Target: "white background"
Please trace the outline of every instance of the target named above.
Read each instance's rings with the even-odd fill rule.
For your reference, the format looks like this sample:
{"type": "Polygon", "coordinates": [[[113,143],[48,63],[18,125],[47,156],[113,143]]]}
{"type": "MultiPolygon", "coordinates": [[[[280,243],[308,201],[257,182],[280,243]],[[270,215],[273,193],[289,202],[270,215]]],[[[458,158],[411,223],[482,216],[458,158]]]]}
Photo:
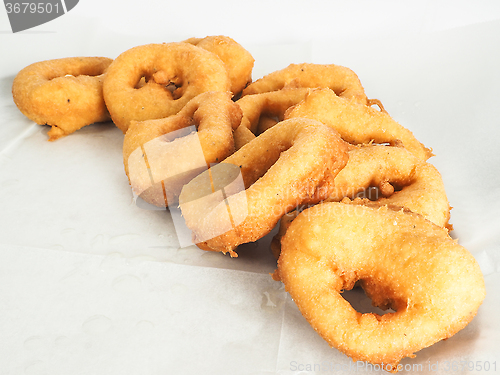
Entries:
{"type": "MultiPolygon", "coordinates": [[[[142,210],[134,206],[121,160],[122,133],[111,124],[93,125],[56,142],[47,143],[47,129],[29,122],[15,107],[10,93],[13,77],[22,68],[36,61],[72,56],[100,55],[114,58],[130,47],[146,43],[179,41],[189,37],[221,34],[233,37],[256,57],[253,79],[294,62],[334,63],[351,67],[359,76],[369,97],[380,99],[389,113],[437,155],[430,160],[442,173],[452,209],[453,236],[475,256],[484,272],[488,295],[472,323],[455,337],[418,352],[416,359],[405,359],[402,364],[416,367],[419,373],[460,373],[460,360],[500,367],[499,342],[500,220],[500,157],[497,145],[500,134],[500,48],[500,2],[496,1],[310,1],[196,2],[145,1],[139,2],[83,0],[63,17],[23,32],[12,34],[5,10],[0,10],[0,374],[135,374],[154,375],[179,374],[313,374],[354,372],[347,370],[352,361],[327,345],[307,324],[280,285],[269,277],[276,264],[268,249],[269,238],[243,247],[237,260],[192,248],[179,249],[168,212],[142,210]],[[304,371],[316,363],[317,371],[304,371]],[[446,364],[459,367],[446,371],[446,364]]],[[[372,369],[358,368],[357,372],[378,373],[372,369]]]]}

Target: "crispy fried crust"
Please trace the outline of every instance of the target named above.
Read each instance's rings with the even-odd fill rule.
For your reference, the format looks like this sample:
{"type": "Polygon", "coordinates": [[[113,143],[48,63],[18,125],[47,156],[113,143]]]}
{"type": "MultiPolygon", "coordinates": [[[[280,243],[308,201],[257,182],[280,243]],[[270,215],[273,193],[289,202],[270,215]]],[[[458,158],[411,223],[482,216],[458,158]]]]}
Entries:
{"type": "Polygon", "coordinates": [[[406,149],[397,147],[374,145],[357,147],[349,151],[349,161],[345,168],[339,173],[333,182],[334,186],[331,194],[327,201],[340,201],[345,198],[355,199],[356,197],[365,195],[371,187],[379,189],[377,196],[363,199],[369,199],[381,205],[391,205],[405,207],[416,213],[420,214],[437,225],[446,228],[450,217],[450,207],[440,173],[434,166],[426,162],[421,161],[406,149]]]}
{"type": "Polygon", "coordinates": [[[410,131],[402,126],[390,117],[386,112],[382,112],[375,109],[338,96],[331,89],[315,89],[302,102],[286,111],[285,118],[302,117],[311,118],[327,124],[339,132],[343,139],[352,144],[387,143],[394,145],[402,145],[420,159],[425,161],[432,156],[432,152],[419,142],[410,131]]]}
{"type": "MultiPolygon", "coordinates": [[[[331,182],[333,186],[328,189],[331,193],[325,202],[336,202],[352,200],[356,203],[365,203],[405,207],[413,212],[420,214],[433,223],[444,228],[451,229],[452,226],[448,223],[450,216],[450,207],[440,173],[433,165],[420,160],[404,148],[374,145],[356,147],[349,150],[349,160],[347,164],[331,182]],[[375,189],[375,194],[370,194],[371,188],[375,189]]],[[[281,219],[279,230],[271,242],[271,250],[278,259],[281,247],[280,242],[291,222],[298,215],[297,211],[281,219]]]]}
{"type": "Polygon", "coordinates": [[[198,94],[209,91],[230,91],[230,81],[223,62],[215,54],[187,43],[165,43],[163,44],[152,44],[135,47],[124,52],[115,59],[109,68],[103,86],[104,98],[114,123],[125,133],[132,120],[140,121],[163,118],[178,113],[186,103],[198,94]],[[145,78],[145,84],[139,83],[145,78]]]}
{"type": "Polygon", "coordinates": [[[347,147],[334,130],[318,122],[305,119],[293,119],[280,123],[253,140],[224,161],[221,165],[233,165],[238,167],[241,172],[245,190],[237,192],[230,198],[233,204],[228,204],[234,218],[237,212],[244,212],[241,222],[223,231],[221,220],[227,211],[226,200],[221,194],[219,198],[208,198],[204,204],[199,192],[203,190],[203,181],[210,181],[206,176],[209,172],[201,174],[184,187],[180,196],[180,206],[187,225],[193,232],[198,247],[208,250],[228,252],[235,256],[234,250],[240,244],[255,241],[270,232],[282,216],[304,202],[316,202],[324,198],[326,192],[321,189],[326,180],[335,176],[347,163],[347,147]]]}
{"type": "Polygon", "coordinates": [[[282,249],[275,278],[280,279],[306,319],[327,342],[353,359],[391,366],[396,372],[398,362],[405,357],[412,357],[414,353],[440,340],[450,337],[467,325],[475,315],[485,296],[484,280],[478,264],[469,252],[450,238],[446,230],[430,222],[417,214],[387,207],[357,205],[338,203],[324,203],[303,211],[291,224],[282,241],[282,249]],[[358,280],[375,306],[396,310],[382,316],[372,313],[362,314],[354,310],[341,294],[343,290],[350,290],[358,280]]]}
{"type": "Polygon", "coordinates": [[[350,69],[339,65],[331,64],[321,64],[304,63],[300,64],[292,64],[281,70],[273,72],[259,79],[248,86],[243,92],[243,96],[260,93],[280,90],[287,87],[292,88],[329,88],[339,95],[365,105],[368,103],[364,89],[357,75],[350,69]]]}
{"type": "Polygon", "coordinates": [[[218,56],[224,63],[231,82],[231,90],[235,96],[240,93],[252,80],[252,72],[255,60],[251,54],[238,43],[231,38],[226,36],[218,35],[220,36],[208,36],[204,38],[191,38],[184,41],[211,52],[218,56]]]}
{"type": "Polygon", "coordinates": [[[124,139],[123,152],[125,170],[134,193],[138,195],[147,202],[164,208],[169,204],[176,203],[182,186],[212,163],[220,162],[234,152],[233,129],[239,126],[242,116],[240,108],[232,101],[230,92],[206,92],[195,97],[184,106],[178,114],[161,119],[141,121],[132,121],[124,139]],[[168,138],[175,132],[194,125],[197,131],[179,136],[174,140],[168,138]]]}
{"type": "Polygon", "coordinates": [[[97,122],[102,122],[110,120],[109,114],[104,102],[102,88],[105,71],[111,63],[112,59],[101,57],[75,57],[50,60],[34,63],[21,70],[14,79],[12,90],[14,102],[22,113],[37,124],[53,126],[48,134],[50,142],[71,133],[85,126],[97,122]]]}
{"type": "Polygon", "coordinates": [[[289,88],[275,91],[252,95],[248,95],[240,98],[235,102],[241,107],[243,114],[243,118],[241,123],[241,127],[247,128],[238,130],[235,134],[235,142],[236,140],[237,150],[268,128],[273,126],[278,122],[283,120],[286,110],[302,101],[310,90],[306,88],[289,88]],[[270,125],[261,124],[261,118],[268,122],[277,119],[270,125]],[[265,125],[266,129],[262,129],[265,125]]]}

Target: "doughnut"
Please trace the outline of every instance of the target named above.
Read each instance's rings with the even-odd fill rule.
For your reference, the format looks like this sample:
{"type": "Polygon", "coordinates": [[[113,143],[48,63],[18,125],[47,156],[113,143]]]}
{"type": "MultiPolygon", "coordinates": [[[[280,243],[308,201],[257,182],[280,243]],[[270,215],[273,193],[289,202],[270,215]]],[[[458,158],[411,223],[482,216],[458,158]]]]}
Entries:
{"type": "Polygon", "coordinates": [[[279,258],[281,251],[281,240],[285,234],[289,227],[293,221],[298,215],[302,210],[302,206],[296,209],[285,214],[280,220],[278,227],[278,231],[273,237],[271,241],[270,246],[271,252],[276,259],[280,259],[279,258]]]}
{"type": "Polygon", "coordinates": [[[279,121],[276,117],[263,114],[261,114],[257,127],[257,134],[260,134],[267,130],[278,123],[279,121]]]}
{"type": "Polygon", "coordinates": [[[450,207],[445,190],[442,178],[438,170],[432,165],[417,158],[406,149],[388,146],[372,145],[371,146],[357,147],[349,151],[349,160],[346,166],[334,179],[330,196],[325,200],[338,202],[347,197],[351,199],[369,194],[370,188],[378,189],[376,196],[364,198],[382,205],[388,204],[407,208],[416,213],[420,214],[438,226],[446,228],[450,217],[450,207]]]}
{"type": "Polygon", "coordinates": [[[386,143],[393,145],[401,145],[420,159],[425,161],[433,155],[430,149],[428,149],[417,140],[411,132],[392,119],[387,113],[379,111],[371,107],[359,104],[336,95],[331,89],[317,89],[311,91],[303,101],[287,111],[284,118],[303,117],[314,119],[331,126],[338,131],[344,140],[353,144],[386,143]]]}
{"type": "Polygon", "coordinates": [[[235,102],[241,107],[243,114],[243,118],[240,126],[235,133],[236,150],[240,148],[251,140],[257,135],[273,126],[278,122],[284,119],[285,110],[303,101],[310,89],[304,88],[293,89],[292,88],[241,97],[235,102]],[[264,117],[264,123],[259,122],[264,117]]]}
{"type": "Polygon", "coordinates": [[[116,126],[125,133],[132,120],[140,121],[163,118],[178,113],[187,102],[199,94],[208,91],[230,91],[230,82],[224,64],[215,54],[187,43],[166,43],[162,44],[151,44],[134,47],[120,54],[109,67],[103,86],[104,98],[112,119],[116,126]]]}
{"type": "Polygon", "coordinates": [[[280,279],[304,317],[330,346],[336,348],[354,360],[383,365],[386,371],[395,372],[399,370],[398,362],[405,357],[414,357],[414,353],[439,341],[450,337],[465,327],[475,316],[485,296],[484,280],[478,264],[469,252],[449,237],[448,232],[417,214],[387,207],[356,205],[331,202],[317,205],[302,212],[293,221],[282,240],[282,249],[274,279],[280,279]],[[351,289],[358,282],[374,305],[385,310],[389,308],[395,311],[380,315],[373,313],[360,314],[342,296],[343,291],[351,289]]]}
{"type": "Polygon", "coordinates": [[[240,124],[242,115],[239,106],[232,101],[230,92],[207,92],[199,95],[189,101],[177,114],[165,118],[141,121],[132,121],[129,128],[124,137],[123,152],[125,171],[128,177],[133,192],[147,202],[160,207],[166,207],[170,204],[176,203],[182,186],[195,176],[208,168],[211,163],[219,163],[234,152],[233,130],[240,124]]]}
{"type": "Polygon", "coordinates": [[[251,141],[256,137],[252,131],[245,126],[240,126],[235,130],[234,135],[235,145],[235,149],[238,150],[251,141]]]}
{"type": "Polygon", "coordinates": [[[37,62],[26,67],[17,74],[13,82],[12,91],[14,102],[21,112],[31,120],[41,125],[48,125],[52,127],[48,133],[49,141],[53,141],[76,131],[84,126],[98,122],[110,121],[110,117],[104,102],[102,88],[105,71],[111,63],[112,59],[101,57],[71,57],[37,62]]]}
{"type": "Polygon", "coordinates": [[[252,72],[255,60],[251,54],[238,43],[229,37],[225,36],[208,36],[204,38],[191,38],[184,41],[211,52],[218,56],[224,63],[231,82],[231,90],[235,96],[240,93],[252,80],[252,72]]]}
{"type": "Polygon", "coordinates": [[[347,163],[347,147],[334,130],[314,120],[296,118],[282,122],[260,135],[219,164],[218,167],[236,166],[242,176],[245,190],[237,191],[229,197],[223,194],[214,194],[204,197],[207,184],[216,184],[215,179],[225,178],[222,172],[220,177],[212,174],[213,181],[207,177],[212,168],[198,176],[183,187],[179,200],[179,204],[187,226],[193,233],[193,240],[201,249],[228,253],[232,256],[237,256],[235,249],[240,244],[255,241],[270,232],[282,216],[304,202],[317,202],[324,198],[325,192],[321,188],[325,181],[335,176],[347,163]],[[234,224],[228,228],[221,222],[229,210],[234,224]],[[236,220],[237,216],[243,219],[236,220]]]}
{"type": "MultiPolygon", "coordinates": [[[[450,207],[440,173],[434,166],[417,158],[406,149],[390,146],[371,145],[367,146],[359,146],[349,150],[349,159],[347,165],[340,171],[332,182],[332,187],[328,188],[330,195],[323,201],[328,202],[346,202],[351,199],[356,204],[369,202],[373,204],[398,206],[406,208],[423,216],[428,220],[441,227],[451,230],[452,226],[448,222],[450,218],[450,207]]],[[[271,250],[276,259],[279,255],[281,239],[294,218],[300,213],[297,209],[281,219],[278,232],[271,241],[271,250]]]]}
{"type": "Polygon", "coordinates": [[[267,92],[280,90],[286,87],[297,88],[330,88],[338,95],[362,104],[369,104],[363,87],[357,75],[350,69],[342,66],[331,64],[326,65],[306,63],[300,64],[292,64],[281,70],[273,72],[257,80],[244,89],[242,94],[243,96],[267,92]]]}

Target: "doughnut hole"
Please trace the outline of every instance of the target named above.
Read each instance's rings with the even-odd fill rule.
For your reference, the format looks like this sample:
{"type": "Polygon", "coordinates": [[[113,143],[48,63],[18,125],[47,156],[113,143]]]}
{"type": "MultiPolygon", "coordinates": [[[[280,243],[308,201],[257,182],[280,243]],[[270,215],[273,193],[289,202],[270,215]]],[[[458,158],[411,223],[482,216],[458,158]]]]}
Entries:
{"type": "Polygon", "coordinates": [[[152,79],[156,84],[163,86],[166,90],[172,94],[172,99],[176,100],[182,97],[188,85],[189,85],[189,81],[184,81],[181,77],[177,75],[173,77],[165,71],[161,70],[153,74],[152,79]]]}
{"type": "Polygon", "coordinates": [[[135,86],[134,89],[139,89],[147,85],[148,84],[158,84],[164,87],[164,89],[172,94],[171,100],[172,99],[173,100],[175,96],[177,99],[180,97],[180,93],[176,93],[174,97],[174,92],[180,87],[173,82],[169,81],[161,83],[151,79],[151,78],[152,77],[144,75],[146,76],[142,76],[135,86]]]}
{"type": "Polygon", "coordinates": [[[387,314],[397,312],[395,306],[390,306],[386,303],[385,305],[379,306],[375,305],[374,301],[369,297],[367,295],[361,286],[359,281],[352,289],[341,292],[341,296],[349,303],[354,310],[361,314],[374,314],[380,316],[387,314]]]}

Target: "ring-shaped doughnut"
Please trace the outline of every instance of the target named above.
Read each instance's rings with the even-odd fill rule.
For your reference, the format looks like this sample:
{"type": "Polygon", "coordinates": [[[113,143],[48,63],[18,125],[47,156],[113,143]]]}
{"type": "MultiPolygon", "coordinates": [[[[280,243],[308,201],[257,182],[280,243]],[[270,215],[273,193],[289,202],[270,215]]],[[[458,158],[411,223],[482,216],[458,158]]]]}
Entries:
{"type": "Polygon", "coordinates": [[[440,227],[447,228],[450,215],[450,207],[442,178],[438,170],[431,164],[421,161],[407,150],[403,148],[387,146],[372,145],[357,147],[349,151],[349,160],[346,166],[334,179],[330,195],[326,201],[338,202],[345,198],[355,199],[356,197],[366,199],[381,205],[389,205],[401,206],[421,215],[440,227]],[[372,197],[369,190],[375,187],[375,193],[372,197]]]}
{"type": "Polygon", "coordinates": [[[323,64],[304,63],[300,64],[292,64],[281,70],[273,72],[257,80],[244,89],[242,94],[243,96],[260,93],[280,90],[287,87],[292,88],[330,88],[338,95],[365,105],[369,103],[368,102],[364,89],[357,75],[350,69],[339,65],[331,64],[321,65],[323,64]]]}
{"type": "Polygon", "coordinates": [[[325,180],[336,175],[347,163],[347,147],[334,130],[316,121],[299,118],[281,122],[252,141],[223,161],[220,165],[236,165],[241,172],[245,188],[230,197],[210,198],[203,202],[200,192],[207,189],[201,185],[207,183],[206,172],[190,181],[182,190],[179,201],[181,210],[187,225],[193,232],[194,242],[202,249],[215,251],[228,252],[233,256],[237,256],[235,249],[239,244],[256,241],[271,231],[282,216],[304,202],[316,202],[322,198],[320,189],[325,180]],[[229,208],[235,224],[236,216],[242,217],[238,224],[221,233],[219,229],[224,225],[220,222],[229,208]]]}
{"type": "Polygon", "coordinates": [[[305,318],[328,343],[356,361],[367,361],[374,364],[384,364],[384,370],[397,372],[400,359],[413,356],[415,352],[450,337],[463,328],[472,320],[485,296],[484,280],[478,264],[469,252],[450,238],[446,230],[433,224],[417,214],[387,207],[372,207],[339,203],[324,203],[303,211],[291,224],[282,241],[282,249],[274,279],[280,279],[305,318]],[[383,309],[391,308],[395,311],[380,315],[373,313],[360,314],[342,296],[342,291],[351,289],[358,281],[374,305],[383,309]]]}
{"type": "Polygon", "coordinates": [[[112,59],[101,57],[75,57],[57,59],[38,62],[30,65],[21,70],[16,76],[13,82],[12,91],[14,102],[22,113],[31,120],[41,125],[49,125],[53,128],[48,132],[50,142],[72,133],[84,126],[98,122],[110,121],[110,117],[103,98],[103,74],[111,63],[112,59]]]}
{"type": "Polygon", "coordinates": [[[191,38],[184,41],[211,52],[217,55],[224,63],[231,82],[231,90],[235,96],[240,93],[252,80],[252,72],[255,60],[249,52],[233,39],[229,37],[220,35],[221,36],[208,36],[204,38],[191,38]]]}
{"type": "Polygon", "coordinates": [[[231,99],[231,92],[203,92],[191,100],[175,115],[160,119],[141,121],[132,121],[124,138],[123,153],[125,170],[134,193],[147,202],[161,207],[165,207],[172,203],[176,203],[182,186],[195,176],[208,168],[211,163],[219,163],[234,152],[233,130],[241,123],[241,110],[231,99]]]}
{"type": "Polygon", "coordinates": [[[387,113],[379,111],[366,105],[362,105],[338,96],[331,89],[317,89],[311,91],[303,101],[287,111],[284,118],[303,117],[314,119],[329,125],[339,132],[343,139],[352,144],[387,143],[391,145],[402,145],[420,159],[425,161],[434,154],[416,139],[412,132],[405,128],[390,117],[387,113]]]}
{"type": "Polygon", "coordinates": [[[283,120],[286,110],[302,101],[310,90],[306,88],[299,88],[295,89],[286,89],[258,94],[243,96],[235,102],[241,107],[243,114],[241,125],[235,132],[235,142],[237,150],[261,133],[259,132],[268,128],[283,120]],[[267,121],[275,120],[269,125],[264,125],[259,121],[263,118],[267,121]]]}
{"type": "Polygon", "coordinates": [[[187,102],[199,94],[208,91],[229,91],[230,83],[224,64],[215,54],[187,43],[163,43],[138,46],[125,51],[116,58],[110,66],[107,72],[103,87],[105,101],[113,121],[125,134],[132,120],[139,121],[162,118],[178,113],[187,102]],[[140,82],[145,78],[145,84],[140,82]]]}
{"type": "MultiPolygon", "coordinates": [[[[441,227],[451,230],[452,226],[448,223],[450,216],[450,207],[440,173],[434,166],[417,158],[404,148],[374,145],[356,147],[349,150],[349,159],[346,165],[331,182],[330,196],[323,201],[328,202],[347,202],[346,199],[358,204],[366,203],[382,205],[388,205],[404,207],[423,216],[428,220],[441,227]]],[[[278,259],[281,246],[281,240],[293,220],[301,212],[297,210],[286,215],[281,219],[278,233],[272,238],[271,247],[273,255],[278,259]]]]}

